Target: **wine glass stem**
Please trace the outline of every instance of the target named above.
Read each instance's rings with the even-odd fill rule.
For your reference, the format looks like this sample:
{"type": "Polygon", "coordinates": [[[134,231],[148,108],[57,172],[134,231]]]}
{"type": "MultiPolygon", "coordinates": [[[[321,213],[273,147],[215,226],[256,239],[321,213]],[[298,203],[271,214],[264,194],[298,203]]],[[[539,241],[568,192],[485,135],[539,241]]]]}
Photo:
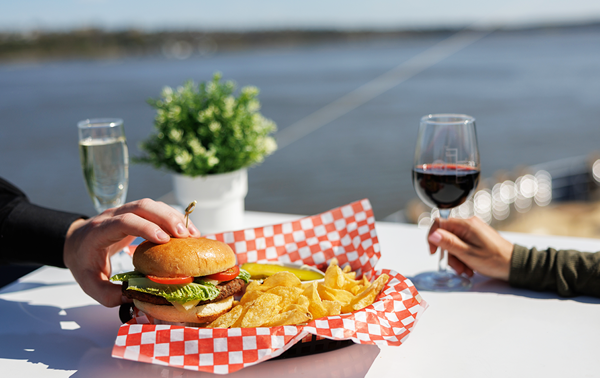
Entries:
{"type": "MultiPolygon", "coordinates": [[[[448,254],[446,250],[442,248],[440,250],[440,257],[438,263],[438,271],[441,273],[445,273],[447,269],[448,265],[448,254]]],[[[441,209],[439,210],[441,218],[445,220],[449,218],[450,213],[451,209],[441,209]]]]}

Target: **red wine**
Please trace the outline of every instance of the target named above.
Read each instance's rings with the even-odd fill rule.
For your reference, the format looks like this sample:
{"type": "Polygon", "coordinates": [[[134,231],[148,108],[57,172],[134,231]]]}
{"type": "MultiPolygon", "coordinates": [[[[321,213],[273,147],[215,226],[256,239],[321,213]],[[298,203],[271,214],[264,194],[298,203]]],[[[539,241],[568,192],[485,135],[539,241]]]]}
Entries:
{"type": "Polygon", "coordinates": [[[414,187],[421,200],[431,207],[436,207],[440,209],[450,209],[458,206],[465,202],[469,196],[476,187],[478,183],[480,174],[479,170],[472,167],[452,164],[424,164],[414,168],[412,174],[414,187]]]}

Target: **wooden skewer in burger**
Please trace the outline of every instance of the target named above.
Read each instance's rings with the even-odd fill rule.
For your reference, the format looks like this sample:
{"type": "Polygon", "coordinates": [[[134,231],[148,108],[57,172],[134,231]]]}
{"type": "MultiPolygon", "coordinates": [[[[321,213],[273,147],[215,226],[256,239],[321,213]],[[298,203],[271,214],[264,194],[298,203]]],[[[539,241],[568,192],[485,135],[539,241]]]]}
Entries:
{"type": "Polygon", "coordinates": [[[145,241],[136,248],[133,257],[134,271],[115,275],[110,280],[123,282],[122,294],[133,300],[134,305],[148,316],[164,323],[184,323],[188,325],[199,325],[210,322],[231,309],[233,305],[233,296],[244,289],[251,275],[236,265],[236,255],[227,244],[214,240],[203,238],[172,238],[168,243],[158,244],[145,241]]]}

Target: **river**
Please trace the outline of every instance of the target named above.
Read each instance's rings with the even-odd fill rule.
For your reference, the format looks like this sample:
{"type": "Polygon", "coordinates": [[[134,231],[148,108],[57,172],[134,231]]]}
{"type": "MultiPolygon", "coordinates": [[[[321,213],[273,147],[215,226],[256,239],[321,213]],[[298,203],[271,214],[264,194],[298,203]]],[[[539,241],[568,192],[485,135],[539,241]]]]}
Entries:
{"type": "MultiPolygon", "coordinates": [[[[404,207],[414,196],[410,175],[419,119],[424,114],[447,112],[464,113],[476,116],[483,177],[491,177],[500,170],[514,171],[519,167],[572,156],[589,154],[597,150],[600,139],[600,26],[502,31],[481,34],[452,51],[448,50],[453,32],[392,39],[378,38],[368,41],[321,43],[283,48],[267,48],[215,54],[211,56],[193,55],[186,60],[168,59],[162,56],[98,61],[62,61],[0,65],[0,175],[23,189],[35,204],[92,215],[94,211],[84,186],[78,155],[76,121],[97,117],[123,117],[131,155],[140,155],[137,144],[152,132],[153,111],[145,99],[158,96],[163,85],[176,86],[187,80],[206,81],[217,71],[241,85],[256,85],[261,91],[262,114],[276,122],[283,136],[287,127],[313,123],[312,132],[301,138],[285,139],[286,145],[260,165],[249,170],[248,210],[306,214],[318,213],[358,199],[369,198],[379,220],[404,207]],[[358,89],[360,99],[324,122],[312,122],[311,115],[358,89]],[[383,75],[399,67],[406,75],[371,97],[363,86],[388,83],[383,75]],[[407,73],[416,61],[419,69],[407,73]]],[[[145,197],[158,198],[171,191],[170,175],[147,166],[131,165],[128,201],[145,197]]]]}

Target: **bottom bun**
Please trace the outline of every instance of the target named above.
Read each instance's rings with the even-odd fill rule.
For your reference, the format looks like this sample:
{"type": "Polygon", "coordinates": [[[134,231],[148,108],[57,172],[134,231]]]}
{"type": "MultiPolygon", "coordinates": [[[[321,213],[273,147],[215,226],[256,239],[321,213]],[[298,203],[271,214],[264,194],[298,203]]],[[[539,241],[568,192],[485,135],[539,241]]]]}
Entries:
{"type": "Polygon", "coordinates": [[[211,322],[216,319],[221,315],[229,311],[233,305],[233,295],[220,301],[194,307],[187,311],[181,311],[173,306],[163,305],[156,305],[134,299],[134,305],[141,311],[150,317],[167,322],[176,323],[186,323],[199,324],[211,322]]]}

